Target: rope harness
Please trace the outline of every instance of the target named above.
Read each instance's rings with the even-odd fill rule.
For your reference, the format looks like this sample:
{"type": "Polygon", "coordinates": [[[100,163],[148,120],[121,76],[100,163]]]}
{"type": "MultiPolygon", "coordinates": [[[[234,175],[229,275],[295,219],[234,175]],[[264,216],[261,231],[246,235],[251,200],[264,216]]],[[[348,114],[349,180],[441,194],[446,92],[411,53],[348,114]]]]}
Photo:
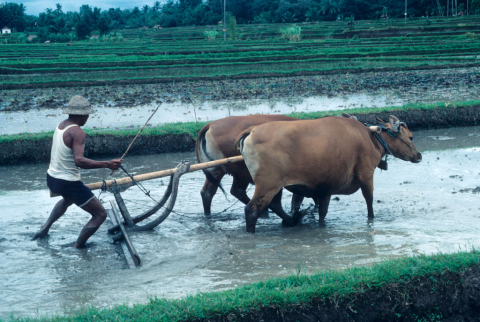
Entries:
{"type": "MultiPolygon", "coordinates": [[[[382,124],[378,124],[377,126],[379,126],[382,130],[386,130],[387,134],[393,139],[397,138],[409,147],[409,148],[418,153],[420,153],[417,149],[408,143],[399,136],[398,135],[399,132],[395,132],[390,129],[390,128],[386,127],[382,124]]],[[[384,138],[382,133],[374,133],[375,136],[384,149],[385,149],[386,155],[388,154],[393,156],[384,138]]],[[[400,123],[401,125],[405,123],[400,123]]],[[[367,124],[364,125],[368,126],[367,124]]]]}

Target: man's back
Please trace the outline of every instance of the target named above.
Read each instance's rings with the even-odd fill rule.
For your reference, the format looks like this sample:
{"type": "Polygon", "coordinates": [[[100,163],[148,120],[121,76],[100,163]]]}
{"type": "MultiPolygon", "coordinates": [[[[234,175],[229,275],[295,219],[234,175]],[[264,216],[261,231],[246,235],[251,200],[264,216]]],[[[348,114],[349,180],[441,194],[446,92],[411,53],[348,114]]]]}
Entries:
{"type": "Polygon", "coordinates": [[[70,147],[66,145],[64,138],[67,134],[66,132],[73,127],[79,128],[77,124],[64,125],[65,121],[56,128],[53,138],[50,164],[47,173],[54,178],[69,181],[77,181],[81,179],[80,171],[76,165],[75,166],[74,154],[70,143],[70,147]]]}

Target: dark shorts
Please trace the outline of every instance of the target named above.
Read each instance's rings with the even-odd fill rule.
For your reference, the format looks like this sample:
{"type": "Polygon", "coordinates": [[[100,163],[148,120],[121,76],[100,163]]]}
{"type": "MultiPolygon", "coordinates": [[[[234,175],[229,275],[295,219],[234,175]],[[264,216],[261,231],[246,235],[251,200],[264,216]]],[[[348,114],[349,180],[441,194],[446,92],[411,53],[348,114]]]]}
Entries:
{"type": "Polygon", "coordinates": [[[65,199],[74,203],[78,206],[81,207],[87,204],[90,200],[94,198],[94,195],[91,190],[87,187],[80,181],[70,181],[54,178],[47,173],[47,185],[52,192],[56,194],[60,195],[65,199]]]}

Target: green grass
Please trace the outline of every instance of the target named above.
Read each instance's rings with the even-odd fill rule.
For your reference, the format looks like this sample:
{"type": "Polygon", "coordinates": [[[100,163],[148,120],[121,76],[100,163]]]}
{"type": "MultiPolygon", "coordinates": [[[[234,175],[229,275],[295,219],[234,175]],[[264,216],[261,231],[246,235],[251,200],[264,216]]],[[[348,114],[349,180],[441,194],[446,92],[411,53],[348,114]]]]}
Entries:
{"type": "MultiPolygon", "coordinates": [[[[431,110],[451,108],[451,107],[466,108],[480,105],[480,100],[467,100],[469,101],[426,103],[414,103],[401,106],[394,106],[379,108],[373,108],[367,107],[334,111],[306,112],[302,112],[287,114],[289,116],[301,119],[314,119],[329,116],[338,116],[343,113],[347,113],[355,115],[364,114],[376,114],[386,112],[417,110],[431,110]]],[[[145,128],[141,135],[148,136],[155,136],[173,134],[189,134],[192,138],[196,139],[198,132],[207,122],[180,122],[178,123],[167,123],[162,126],[145,128]]],[[[54,131],[49,132],[33,133],[26,133],[11,135],[0,135],[0,143],[7,142],[13,142],[19,140],[42,140],[46,139],[50,140],[54,131]]],[[[107,130],[98,130],[86,129],[88,136],[101,136],[105,135],[120,136],[133,136],[137,134],[138,129],[107,130]]]]}
{"type": "Polygon", "coordinates": [[[129,306],[125,305],[117,305],[113,308],[107,309],[98,309],[94,307],[86,307],[74,315],[50,317],[33,319],[20,319],[20,321],[150,321],[183,321],[190,319],[215,317],[221,315],[247,313],[267,307],[285,307],[302,304],[308,306],[313,299],[333,299],[337,301],[356,292],[364,292],[368,290],[374,290],[390,283],[404,283],[416,277],[439,274],[445,271],[460,272],[469,267],[480,264],[480,252],[473,250],[469,252],[460,252],[452,254],[438,254],[429,256],[423,255],[399,259],[385,260],[370,267],[355,267],[342,270],[332,270],[322,271],[312,275],[298,274],[281,278],[276,278],[252,284],[221,292],[201,293],[176,300],[158,299],[153,299],[147,304],[129,306]]]}

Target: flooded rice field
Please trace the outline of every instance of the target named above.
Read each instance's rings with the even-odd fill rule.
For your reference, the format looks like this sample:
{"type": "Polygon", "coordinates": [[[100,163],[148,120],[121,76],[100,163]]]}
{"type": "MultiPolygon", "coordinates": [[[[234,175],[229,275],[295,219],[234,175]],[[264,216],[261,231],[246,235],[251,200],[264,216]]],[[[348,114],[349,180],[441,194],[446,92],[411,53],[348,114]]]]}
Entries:
{"type": "MultiPolygon", "coordinates": [[[[131,233],[131,238],[143,262],[139,269],[127,269],[120,247],[111,243],[104,224],[91,239],[86,249],[78,250],[71,247],[89,216],[74,205],[53,227],[47,240],[30,241],[33,233],[40,228],[58,199],[49,198],[45,183],[46,164],[0,167],[0,272],[0,318],[73,312],[85,305],[108,307],[117,304],[145,303],[152,297],[176,298],[199,292],[222,290],[247,283],[290,274],[309,274],[327,268],[341,269],[349,266],[369,264],[383,259],[425,253],[450,252],[480,246],[480,127],[414,132],[416,145],[423,152],[423,162],[414,164],[390,158],[388,171],[377,170],[375,175],[374,210],[377,218],[368,222],[365,202],[360,192],[350,196],[340,196],[332,200],[324,226],[319,224],[310,200],[305,201],[302,208],[310,210],[298,227],[284,228],[276,214],[259,220],[256,234],[246,234],[243,207],[230,195],[226,197],[219,192],[214,199],[211,219],[204,217],[199,193],[205,177],[200,171],[184,175],[181,179],[175,212],[152,232],[131,233]]],[[[194,153],[170,154],[126,157],[125,166],[133,175],[175,167],[182,160],[194,161],[194,153]]],[[[136,186],[122,193],[132,215],[140,213],[153,203],[136,186]]],[[[144,186],[157,198],[163,194],[167,180],[163,178],[145,182],[144,186]]],[[[108,178],[109,170],[84,170],[82,174],[86,183],[108,178]]],[[[290,194],[284,193],[283,208],[289,208],[290,194]]],[[[114,197],[103,193],[100,198],[105,204],[114,197]]],[[[222,182],[228,192],[230,185],[229,177],[222,182]]]]}
{"type": "MultiPolygon", "coordinates": [[[[250,114],[286,114],[294,112],[306,112],[336,110],[364,107],[377,107],[401,105],[406,102],[400,98],[384,94],[373,95],[367,94],[353,94],[342,97],[335,97],[319,96],[315,97],[290,99],[246,100],[214,102],[210,101],[189,103],[179,102],[163,103],[158,112],[154,115],[149,123],[150,126],[158,126],[165,123],[207,121],[215,120],[230,116],[250,114]]],[[[34,109],[27,111],[4,112],[0,110],[0,134],[32,133],[50,131],[56,127],[65,117],[61,109],[34,109]]],[[[159,104],[154,103],[136,106],[132,108],[95,106],[96,113],[91,116],[85,128],[117,129],[137,127],[142,126],[159,104]]]]}
{"type": "Polygon", "coordinates": [[[266,114],[286,114],[294,112],[304,112],[338,110],[366,107],[400,106],[409,103],[421,103],[452,102],[477,99],[480,82],[480,69],[476,68],[463,69],[399,73],[391,72],[356,75],[341,75],[255,80],[243,80],[236,82],[214,82],[167,84],[95,87],[85,88],[6,91],[0,99],[0,134],[34,133],[53,130],[63,118],[61,107],[65,105],[72,96],[81,93],[90,100],[97,111],[90,119],[86,127],[91,129],[102,128],[115,129],[141,126],[157,106],[159,101],[165,101],[152,119],[149,125],[154,126],[175,122],[209,121],[229,116],[261,113],[266,114]],[[189,103],[189,97],[193,98],[193,103],[189,103]]]}

